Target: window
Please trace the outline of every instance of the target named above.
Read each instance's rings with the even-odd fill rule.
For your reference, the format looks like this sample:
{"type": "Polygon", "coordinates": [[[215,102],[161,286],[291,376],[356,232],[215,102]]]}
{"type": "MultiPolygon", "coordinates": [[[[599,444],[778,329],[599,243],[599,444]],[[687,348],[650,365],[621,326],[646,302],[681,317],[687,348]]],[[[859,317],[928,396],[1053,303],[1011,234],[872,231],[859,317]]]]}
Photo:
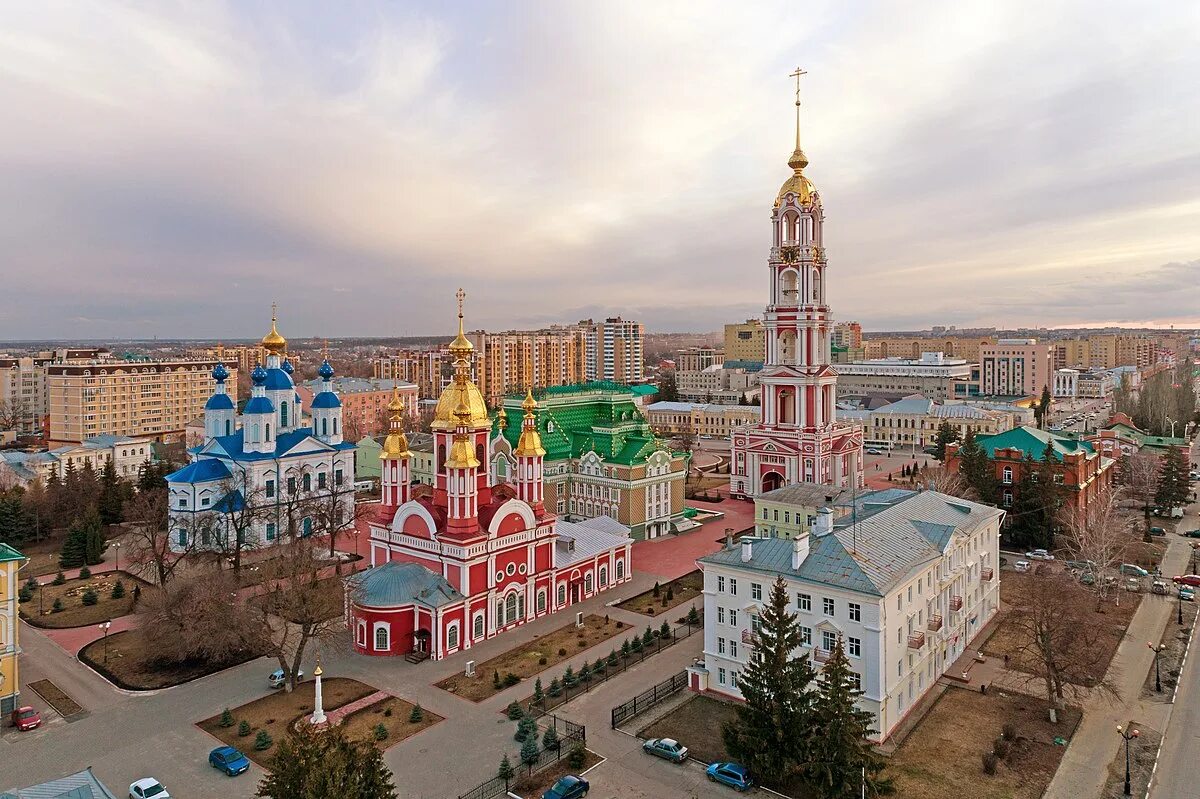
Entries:
{"type": "Polygon", "coordinates": [[[385,651],[389,649],[389,631],[387,625],[379,625],[375,631],[375,651],[385,651]]]}
{"type": "Polygon", "coordinates": [[[266,523],[266,541],[273,541],[276,537],[276,527],[275,523],[266,523]]]}
{"type": "Polygon", "coordinates": [[[805,626],[800,626],[800,637],[802,646],[811,646],[812,642],[812,628],[805,626]]]}
{"type": "Polygon", "coordinates": [[[836,641],[836,637],[834,633],[830,631],[822,631],[822,649],[830,652],[834,648],[836,641]]]}
{"type": "Polygon", "coordinates": [[[343,483],[343,470],[339,468],[334,471],[334,484],[337,486],[341,486],[343,483]]]}
{"type": "Polygon", "coordinates": [[[599,585],[601,589],[606,588],[608,584],[607,573],[607,566],[601,566],[599,570],[599,585]]]}
{"type": "MultiPolygon", "coordinates": [[[[474,618],[474,623],[473,635],[474,639],[478,640],[483,638],[485,634],[485,619],[483,614],[477,614],[474,618]]],[[[544,593],[542,596],[544,602],[544,593]]]]}
{"type": "Polygon", "coordinates": [[[179,546],[187,546],[188,540],[188,535],[186,529],[179,529],[178,534],[178,542],[179,546]]]}
{"type": "Polygon", "coordinates": [[[1013,478],[1013,471],[1011,467],[1005,466],[1002,471],[1002,482],[1005,484],[1012,484],[1013,478]]]}
{"type": "Polygon", "coordinates": [[[723,593],[725,590],[725,578],[722,576],[717,576],[717,591],[723,593]]]}
{"type": "Polygon", "coordinates": [[[738,625],[737,624],[737,613],[736,609],[729,609],[729,623],[734,626],[738,625]]]}
{"type": "Polygon", "coordinates": [[[265,483],[265,493],[267,498],[271,498],[275,497],[275,493],[276,489],[274,479],[268,479],[265,483]]]}
{"type": "Polygon", "coordinates": [[[739,679],[739,671],[735,669],[730,671],[730,685],[737,688],[739,679]]]}
{"type": "Polygon", "coordinates": [[[1011,507],[1013,499],[1013,495],[1011,491],[1003,491],[1003,497],[1002,504],[1006,507],[1011,507]]]}
{"type": "Polygon", "coordinates": [[[625,575],[624,568],[624,562],[622,559],[618,559],[616,563],[616,579],[619,581],[623,579],[625,575]]]}
{"type": "Polygon", "coordinates": [[[305,516],[302,521],[302,537],[308,537],[312,535],[312,524],[313,526],[312,518],[305,516]]]}
{"type": "Polygon", "coordinates": [[[308,492],[312,490],[312,478],[311,473],[306,473],[303,475],[303,479],[302,483],[304,492],[308,492]]]}
{"type": "Polygon", "coordinates": [[[287,479],[287,490],[289,494],[296,494],[296,481],[294,476],[289,476],[287,479]]]}
{"type": "Polygon", "coordinates": [[[861,640],[854,637],[847,637],[847,651],[850,656],[855,657],[861,657],[861,640]]]}
{"type": "Polygon", "coordinates": [[[729,643],[730,651],[730,657],[736,658],[738,655],[738,641],[735,639],[730,639],[729,643]]]}
{"type": "Polygon", "coordinates": [[[560,607],[566,604],[566,588],[565,584],[560,584],[558,587],[557,598],[557,602],[560,607]]]}
{"type": "Polygon", "coordinates": [[[827,598],[823,598],[823,613],[827,616],[835,616],[835,603],[834,599],[826,597],[827,598]]]}
{"type": "Polygon", "coordinates": [[[797,606],[800,611],[811,612],[812,604],[811,599],[811,595],[803,593],[797,593],[797,606]]]}
{"type": "Polygon", "coordinates": [[[327,484],[327,477],[326,473],[322,472],[318,474],[318,488],[322,489],[326,488],[327,484]]]}
{"type": "Polygon", "coordinates": [[[584,578],[584,592],[588,594],[592,593],[593,587],[593,578],[591,572],[588,572],[584,578]]]}
{"type": "Polygon", "coordinates": [[[718,668],[718,680],[719,684],[724,685],[726,684],[726,668],[718,668]]]}
{"type": "Polygon", "coordinates": [[[457,622],[450,625],[447,629],[447,639],[446,644],[448,649],[454,649],[458,647],[459,643],[459,627],[457,622]]]}
{"type": "Polygon", "coordinates": [[[544,613],[546,609],[546,591],[543,589],[537,592],[536,601],[536,612],[539,614],[544,613]]]}
{"type": "Polygon", "coordinates": [[[178,507],[185,510],[188,506],[188,499],[185,497],[180,497],[178,501],[178,507]]]}
{"type": "Polygon", "coordinates": [[[851,672],[849,673],[851,685],[855,691],[861,691],[861,675],[857,672],[851,672]]]}
{"type": "Polygon", "coordinates": [[[736,578],[729,578],[729,591],[731,595],[737,595],[737,582],[736,578]]]}
{"type": "Polygon", "coordinates": [[[861,621],[861,605],[857,603],[848,603],[848,609],[849,619],[856,622],[861,621]]]}
{"type": "Polygon", "coordinates": [[[725,608],[718,606],[717,611],[717,622],[721,624],[725,624],[725,608]]]}
{"type": "Polygon", "coordinates": [[[759,583],[751,583],[751,596],[753,600],[762,600],[762,585],[759,583]]]}
{"type": "Polygon", "coordinates": [[[288,403],[285,401],[280,404],[281,420],[281,426],[285,427],[289,424],[288,415],[288,403]]]}
{"type": "Polygon", "coordinates": [[[726,639],[723,637],[717,637],[717,648],[718,654],[724,655],[726,650],[726,639]]]}
{"type": "Polygon", "coordinates": [[[911,603],[913,598],[913,588],[910,584],[907,589],[907,601],[911,603]]]}

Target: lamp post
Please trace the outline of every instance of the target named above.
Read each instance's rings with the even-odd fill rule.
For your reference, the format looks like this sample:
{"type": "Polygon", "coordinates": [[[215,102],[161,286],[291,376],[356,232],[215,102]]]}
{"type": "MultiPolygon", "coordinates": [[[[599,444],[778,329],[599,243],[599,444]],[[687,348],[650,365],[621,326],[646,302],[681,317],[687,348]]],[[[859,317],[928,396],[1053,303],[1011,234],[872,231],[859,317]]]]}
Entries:
{"type": "Polygon", "coordinates": [[[115,571],[120,572],[120,551],[121,543],[118,541],[114,541],[113,546],[115,550],[115,571]]]}
{"type": "Polygon", "coordinates": [[[97,626],[103,631],[104,643],[103,663],[107,666],[107,637],[112,623],[111,620],[106,620],[97,626]]]}
{"type": "Polygon", "coordinates": [[[1160,644],[1156,645],[1152,642],[1148,642],[1148,647],[1154,652],[1155,674],[1155,692],[1162,693],[1160,674],[1160,665],[1159,661],[1160,653],[1165,650],[1166,644],[1160,644]]]}
{"type": "Polygon", "coordinates": [[[1177,585],[1177,623],[1183,626],[1182,605],[1182,592],[1178,589],[1182,588],[1182,584],[1177,585]]]}
{"type": "Polygon", "coordinates": [[[1126,761],[1124,787],[1124,796],[1131,796],[1130,763],[1129,742],[1139,736],[1139,732],[1137,729],[1127,730],[1118,724],[1117,729],[1119,734],[1123,739],[1125,743],[1125,756],[1126,761]]]}
{"type": "Polygon", "coordinates": [[[1165,421],[1171,425],[1171,438],[1174,438],[1175,428],[1177,421],[1172,419],[1169,417],[1165,417],[1165,421]]]}

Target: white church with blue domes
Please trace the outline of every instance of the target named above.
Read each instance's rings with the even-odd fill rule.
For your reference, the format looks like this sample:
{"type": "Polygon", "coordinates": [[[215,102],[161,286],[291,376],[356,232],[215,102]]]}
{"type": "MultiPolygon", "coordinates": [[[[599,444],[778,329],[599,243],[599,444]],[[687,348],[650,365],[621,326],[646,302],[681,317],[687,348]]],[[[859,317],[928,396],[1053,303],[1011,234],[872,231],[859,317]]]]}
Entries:
{"type": "Polygon", "coordinates": [[[251,372],[252,394],[240,416],[226,386],[230,372],[220,363],[212,373],[217,388],[205,406],[204,443],[190,450],[191,463],[168,476],[170,537],[173,550],[232,549],[224,536],[231,529],[229,516],[239,517],[236,527],[247,527],[246,549],[267,547],[290,533],[306,537],[314,532],[314,519],[303,507],[332,499],[346,504],[341,516],[350,524],[354,518],[352,482],[355,470],[355,444],[343,441],[341,401],[332,389],[333,369],[326,359],[317,370],[322,386],[310,405],[311,426],[302,426],[301,402],[292,379],[293,367],[286,356],[286,340],[277,331],[274,313],[270,333],[261,340],[268,357],[265,366],[260,364],[251,372]],[[302,518],[288,518],[289,509],[302,518]]]}

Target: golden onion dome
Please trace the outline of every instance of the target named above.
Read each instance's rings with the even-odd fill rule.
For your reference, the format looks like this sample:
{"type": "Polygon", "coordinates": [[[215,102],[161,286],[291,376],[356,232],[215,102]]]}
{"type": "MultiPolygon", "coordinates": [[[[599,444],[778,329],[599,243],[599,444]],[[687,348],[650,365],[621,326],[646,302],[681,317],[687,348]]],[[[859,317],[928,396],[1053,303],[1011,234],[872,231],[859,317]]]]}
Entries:
{"type": "Polygon", "coordinates": [[[779,191],[775,203],[776,208],[781,205],[786,195],[791,192],[796,195],[798,203],[805,205],[812,202],[812,198],[816,191],[815,187],[809,179],[804,175],[802,169],[808,165],[808,160],[802,149],[798,145],[789,159],[788,164],[793,170],[793,175],[786,180],[779,191]]]}
{"type": "Polygon", "coordinates": [[[456,293],[456,297],[458,305],[458,333],[454,340],[450,343],[449,348],[450,352],[457,356],[468,356],[474,349],[473,344],[464,336],[464,325],[463,302],[465,298],[465,292],[460,288],[456,293]]]}
{"type": "Polygon", "coordinates": [[[467,421],[468,427],[475,428],[490,427],[491,421],[486,404],[478,387],[468,379],[460,383],[456,380],[444,390],[439,398],[431,428],[445,430],[453,429],[457,424],[455,413],[460,404],[465,405],[468,415],[467,421]]]}
{"type": "Polygon", "coordinates": [[[388,458],[407,458],[411,456],[406,436],[403,431],[396,431],[389,434],[386,438],[384,442],[379,456],[381,460],[388,458]]]}
{"type": "Polygon", "coordinates": [[[394,416],[400,415],[404,409],[404,404],[399,394],[398,387],[394,385],[391,399],[387,406],[387,410],[394,416]]]}
{"type": "Polygon", "coordinates": [[[287,340],[277,331],[276,324],[276,315],[274,309],[272,315],[271,329],[269,333],[261,339],[261,346],[270,353],[280,355],[285,353],[287,344],[287,340]]]}
{"type": "Polygon", "coordinates": [[[448,468],[454,469],[471,468],[477,468],[481,465],[467,435],[463,434],[454,437],[445,465],[448,468]]]}
{"type": "Polygon", "coordinates": [[[533,397],[531,389],[527,389],[527,394],[521,406],[526,415],[532,414],[536,410],[537,406],[536,400],[533,397]]]}

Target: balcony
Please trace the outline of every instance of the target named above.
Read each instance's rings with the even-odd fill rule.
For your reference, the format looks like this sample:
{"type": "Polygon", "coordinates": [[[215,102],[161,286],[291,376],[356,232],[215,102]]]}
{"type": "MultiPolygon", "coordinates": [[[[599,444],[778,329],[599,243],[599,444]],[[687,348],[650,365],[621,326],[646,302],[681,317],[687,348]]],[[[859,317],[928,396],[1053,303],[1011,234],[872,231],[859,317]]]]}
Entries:
{"type": "Polygon", "coordinates": [[[994,576],[994,569],[991,567],[982,567],[980,571],[980,577],[981,581],[987,582],[992,580],[994,576]]]}
{"type": "Polygon", "coordinates": [[[818,648],[814,648],[813,653],[813,659],[819,663],[824,663],[829,661],[831,657],[831,650],[829,650],[818,648]]]}
{"type": "Polygon", "coordinates": [[[949,604],[951,610],[956,612],[961,610],[963,605],[963,601],[962,596],[951,596],[949,604]]]}
{"type": "Polygon", "coordinates": [[[930,632],[937,632],[943,627],[943,618],[941,614],[933,614],[930,618],[927,624],[927,630],[930,632]]]}
{"type": "Polygon", "coordinates": [[[920,631],[911,633],[908,637],[908,647],[911,649],[921,649],[925,644],[926,640],[925,633],[920,631]]]}
{"type": "Polygon", "coordinates": [[[755,634],[750,630],[741,630],[741,639],[742,643],[751,646],[757,646],[758,640],[755,634]]]}

